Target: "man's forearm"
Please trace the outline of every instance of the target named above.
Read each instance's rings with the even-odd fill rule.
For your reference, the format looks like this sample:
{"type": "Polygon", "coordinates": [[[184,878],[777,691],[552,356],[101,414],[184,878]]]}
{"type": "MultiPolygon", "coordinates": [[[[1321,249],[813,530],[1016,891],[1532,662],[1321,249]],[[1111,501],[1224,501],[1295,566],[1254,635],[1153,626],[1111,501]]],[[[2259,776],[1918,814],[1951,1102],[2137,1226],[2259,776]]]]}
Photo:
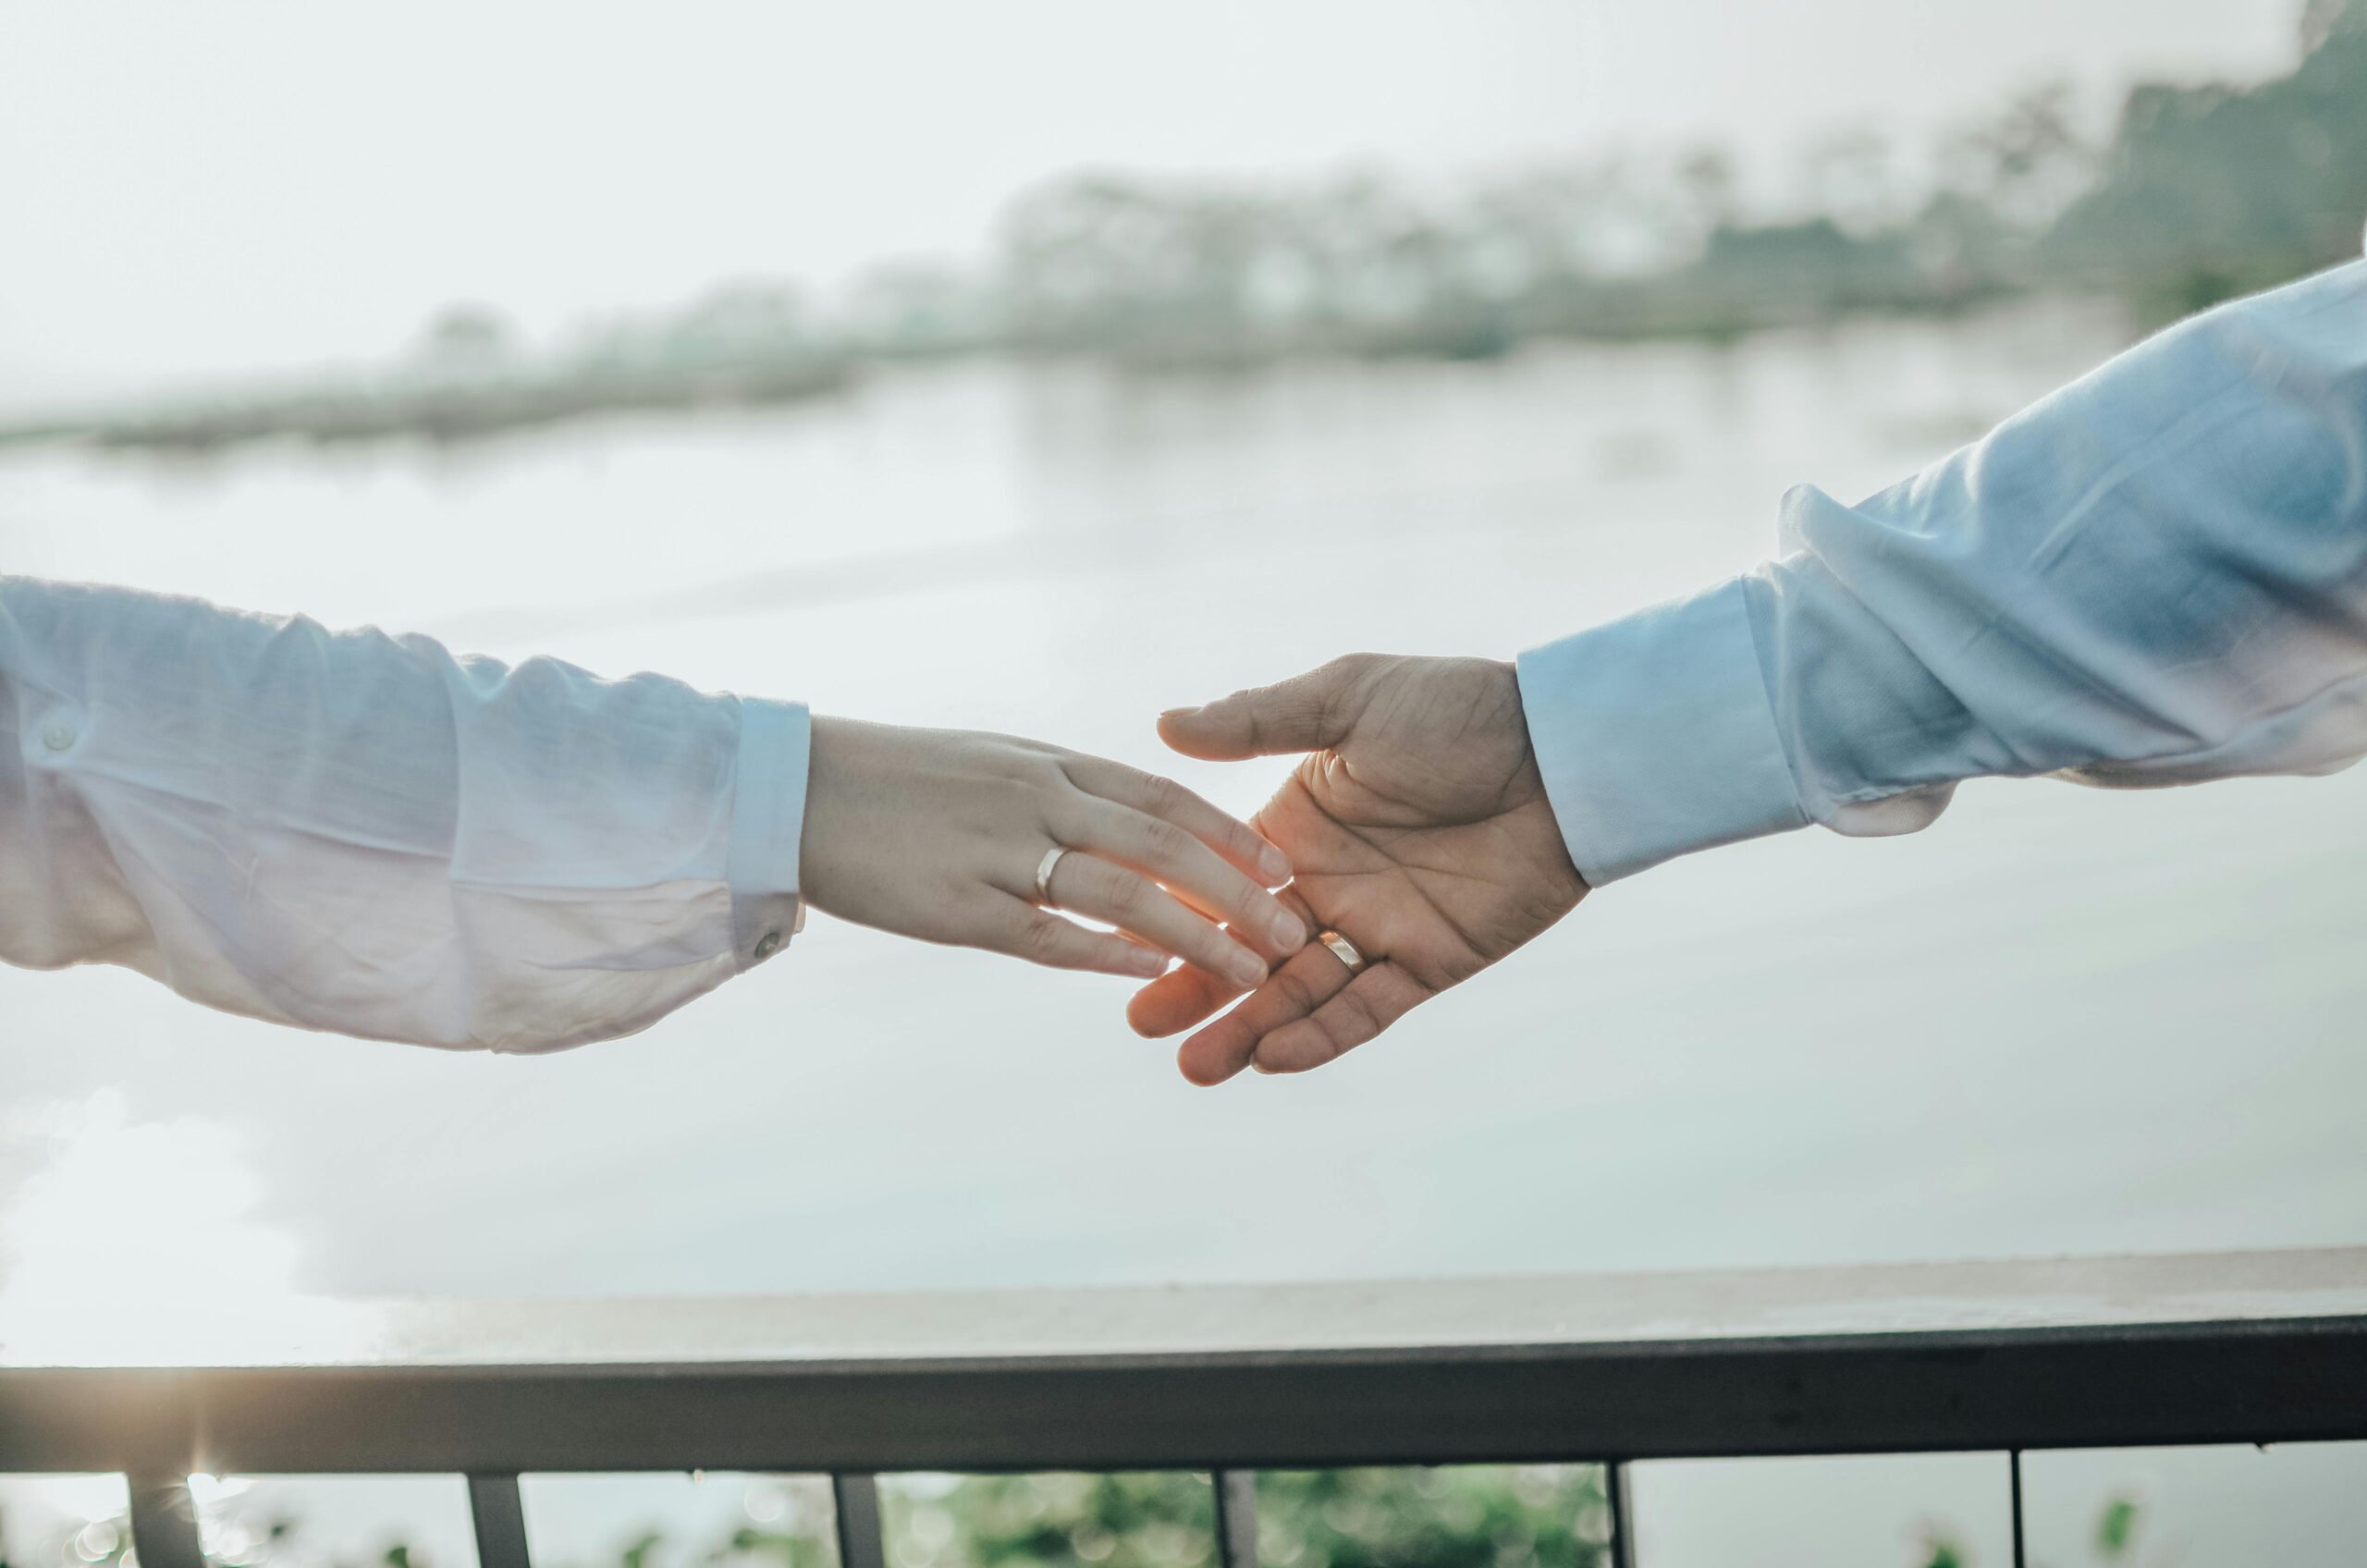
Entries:
{"type": "Polygon", "coordinates": [[[2327,770],[2367,753],[2367,263],[2357,263],[2199,317],[2149,341],[1907,482],[1852,508],[1806,487],[1785,498],[1783,558],[1718,589],[1533,651],[1521,661],[1524,698],[1548,789],[1579,866],[1596,885],[1690,851],[1815,822],[1855,835],[1910,831],[1933,820],[1964,778],[2055,773],[2117,785],[2181,782],[2236,774],[2327,770]]]}

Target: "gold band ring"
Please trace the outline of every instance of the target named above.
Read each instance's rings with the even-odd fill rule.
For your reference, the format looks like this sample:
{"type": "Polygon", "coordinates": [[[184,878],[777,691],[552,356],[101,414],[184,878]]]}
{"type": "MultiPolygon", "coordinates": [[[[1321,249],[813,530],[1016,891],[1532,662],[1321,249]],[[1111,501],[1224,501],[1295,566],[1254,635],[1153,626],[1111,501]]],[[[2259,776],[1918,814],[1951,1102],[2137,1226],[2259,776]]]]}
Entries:
{"type": "Polygon", "coordinates": [[[1046,908],[1057,908],[1049,884],[1060,861],[1069,851],[1064,847],[1056,845],[1046,853],[1036,871],[1035,883],[1038,902],[1046,908]]]}
{"type": "Polygon", "coordinates": [[[1318,938],[1344,966],[1352,977],[1360,973],[1367,966],[1367,962],[1354,944],[1337,931],[1327,928],[1318,933],[1318,938]]]}

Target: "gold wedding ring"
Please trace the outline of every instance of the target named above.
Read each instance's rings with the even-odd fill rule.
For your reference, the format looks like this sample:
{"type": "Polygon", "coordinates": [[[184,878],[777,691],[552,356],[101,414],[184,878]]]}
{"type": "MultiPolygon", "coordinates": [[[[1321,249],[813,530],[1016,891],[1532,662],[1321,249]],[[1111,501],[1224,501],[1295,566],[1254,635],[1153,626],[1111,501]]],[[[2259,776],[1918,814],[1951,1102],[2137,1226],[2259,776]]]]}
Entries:
{"type": "Polygon", "coordinates": [[[1046,908],[1057,907],[1049,884],[1060,861],[1069,851],[1064,847],[1056,845],[1047,852],[1039,864],[1035,876],[1035,884],[1038,902],[1046,908]]]}
{"type": "Polygon", "coordinates": [[[1354,944],[1335,930],[1326,929],[1318,933],[1318,939],[1342,962],[1352,977],[1360,973],[1367,965],[1367,961],[1354,944]]]}

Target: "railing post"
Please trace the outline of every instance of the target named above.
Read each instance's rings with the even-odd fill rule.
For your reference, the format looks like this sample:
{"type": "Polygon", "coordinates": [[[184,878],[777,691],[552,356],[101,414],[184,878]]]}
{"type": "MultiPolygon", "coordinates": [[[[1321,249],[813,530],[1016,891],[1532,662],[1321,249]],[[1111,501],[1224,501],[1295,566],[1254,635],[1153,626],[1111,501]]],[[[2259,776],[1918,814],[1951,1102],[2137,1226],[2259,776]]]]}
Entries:
{"type": "Polygon", "coordinates": [[[840,1568],[886,1568],[882,1523],[876,1477],[868,1474],[835,1474],[831,1476],[840,1568]]]}
{"type": "Polygon", "coordinates": [[[1623,1461],[1604,1464],[1605,1495],[1610,1519],[1610,1535],[1607,1556],[1610,1568],[1637,1568],[1637,1532],[1630,1466],[1623,1461]]]}
{"type": "Polygon", "coordinates": [[[2013,1568],[2026,1568],[2026,1550],[2022,1467],[2023,1454],[2020,1449],[2009,1451],[2009,1464],[2013,1568]]]}
{"type": "Polygon", "coordinates": [[[467,1478],[479,1568],[532,1568],[518,1476],[513,1474],[470,1475],[467,1478]]]}
{"type": "Polygon", "coordinates": [[[195,1510],[186,1476],[128,1475],[131,1541],[142,1568],[205,1568],[195,1510]]]}
{"type": "Polygon", "coordinates": [[[1256,1471],[1220,1470],[1213,1473],[1219,1568],[1258,1568],[1256,1471]]]}

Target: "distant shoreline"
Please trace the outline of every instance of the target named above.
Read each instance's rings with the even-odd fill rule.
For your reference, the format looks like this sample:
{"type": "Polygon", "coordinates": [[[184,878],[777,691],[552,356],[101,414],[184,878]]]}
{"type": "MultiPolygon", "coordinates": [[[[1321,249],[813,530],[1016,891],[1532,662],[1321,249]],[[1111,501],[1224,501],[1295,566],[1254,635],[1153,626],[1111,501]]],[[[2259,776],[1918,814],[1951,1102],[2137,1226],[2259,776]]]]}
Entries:
{"type": "Polygon", "coordinates": [[[261,390],[201,392],[0,423],[0,451],[49,446],[200,457],[276,439],[329,447],[404,442],[459,445],[622,412],[686,414],[816,402],[847,392],[871,369],[981,359],[1091,363],[1146,375],[1242,374],[1318,363],[1486,362],[1550,343],[1731,342],[1759,334],[1878,319],[1945,320],[2031,300],[2092,298],[2097,290],[1986,291],[1958,299],[1868,300],[1780,310],[1688,309],[1632,295],[1547,325],[1459,312],[1403,323],[1385,332],[1159,334],[1063,344],[984,338],[917,351],[780,345],[682,364],[629,364],[566,359],[395,369],[261,390]]]}

